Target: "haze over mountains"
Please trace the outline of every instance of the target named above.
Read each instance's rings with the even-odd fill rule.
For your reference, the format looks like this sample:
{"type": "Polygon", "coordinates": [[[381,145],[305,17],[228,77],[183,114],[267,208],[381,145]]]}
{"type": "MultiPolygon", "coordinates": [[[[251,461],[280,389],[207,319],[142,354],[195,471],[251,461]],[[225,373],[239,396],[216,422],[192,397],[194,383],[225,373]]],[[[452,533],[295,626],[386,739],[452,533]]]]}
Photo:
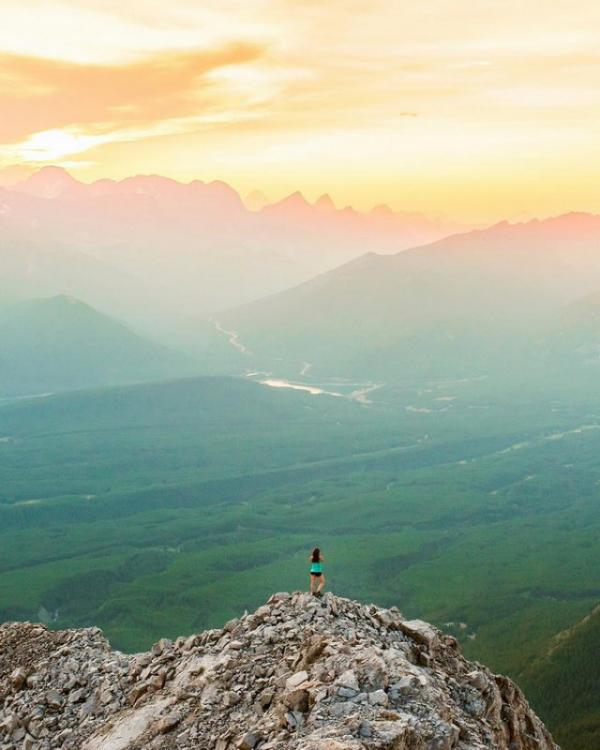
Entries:
{"type": "MultiPolygon", "coordinates": [[[[285,376],[337,377],[390,382],[436,378],[477,378],[491,375],[535,378],[549,366],[558,371],[581,363],[590,377],[600,349],[597,325],[600,306],[600,217],[580,213],[459,233],[408,250],[405,245],[441,235],[445,228],[418,216],[394,214],[384,206],[362,215],[350,209],[337,210],[326,195],[311,205],[298,193],[254,211],[247,210],[237,193],[223,182],[182,184],[156,175],[82,184],[61,169],[48,167],[0,194],[0,312],[4,321],[28,309],[20,355],[6,321],[0,331],[5,356],[2,365],[3,393],[42,392],[70,387],[144,381],[171,375],[239,373],[257,369],[285,376]],[[48,341],[72,341],[70,358],[30,369],[36,377],[23,379],[20,374],[27,365],[27,345],[44,331],[48,341]],[[83,368],[76,363],[77,340],[96,338],[101,316],[109,316],[102,325],[115,341],[96,350],[104,364],[83,368]],[[68,296],[96,309],[94,314],[77,318],[81,331],[74,338],[70,318],[77,307],[56,302],[68,296]],[[123,350],[126,337],[131,336],[132,359],[116,362],[107,355],[123,350]],[[2,314],[2,306],[33,299],[37,302],[2,314]],[[57,298],[47,305],[56,313],[47,317],[41,299],[57,298]]],[[[51,363],[50,349],[40,348],[37,361],[51,363]]]]}
{"type": "Polygon", "coordinates": [[[98,312],[83,302],[64,296],[18,302],[0,309],[0,396],[33,395],[45,392],[165,379],[192,371],[192,362],[184,355],[144,339],[120,323],[98,312]]]}
{"type": "Polygon", "coordinates": [[[365,215],[348,208],[338,211],[326,196],[311,206],[299,192],[258,211],[247,210],[236,191],[222,182],[184,184],[158,176],[136,176],[117,182],[105,178],[86,186],[58,167],[46,167],[19,184],[0,190],[0,285],[23,297],[65,294],[80,298],[108,314],[124,317],[145,329],[171,333],[186,319],[196,318],[280,291],[371,250],[390,253],[446,235],[454,226],[413,214],[396,214],[382,206],[365,215]]]}
{"type": "Polygon", "coordinates": [[[569,214],[556,218],[513,225],[504,222],[488,229],[454,235],[432,244],[392,255],[368,254],[285,292],[219,315],[221,324],[238,333],[238,339],[254,353],[257,363],[278,357],[294,362],[307,362],[320,374],[416,380],[422,377],[472,377],[513,370],[514,364],[546,366],[549,359],[556,364],[572,364],[572,357],[591,363],[598,360],[598,291],[600,287],[600,217],[583,214],[569,214]]]}

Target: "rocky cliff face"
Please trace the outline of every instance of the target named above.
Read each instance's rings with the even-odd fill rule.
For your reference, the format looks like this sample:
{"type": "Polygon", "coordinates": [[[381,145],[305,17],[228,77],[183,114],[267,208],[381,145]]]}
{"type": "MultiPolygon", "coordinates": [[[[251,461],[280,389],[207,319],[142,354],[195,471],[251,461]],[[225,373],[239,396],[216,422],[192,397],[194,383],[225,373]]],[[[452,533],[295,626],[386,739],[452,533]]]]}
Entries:
{"type": "Polygon", "coordinates": [[[9,623],[0,628],[0,749],[5,750],[128,750],[157,749],[274,750],[290,748],[301,750],[557,750],[554,742],[513,682],[461,657],[457,642],[422,621],[406,621],[397,610],[380,609],[328,594],[321,600],[302,593],[276,594],[254,613],[229,622],[222,628],[172,642],[162,639],[150,652],[128,656],[111,650],[99,629],[54,632],[29,623],[9,623]]]}

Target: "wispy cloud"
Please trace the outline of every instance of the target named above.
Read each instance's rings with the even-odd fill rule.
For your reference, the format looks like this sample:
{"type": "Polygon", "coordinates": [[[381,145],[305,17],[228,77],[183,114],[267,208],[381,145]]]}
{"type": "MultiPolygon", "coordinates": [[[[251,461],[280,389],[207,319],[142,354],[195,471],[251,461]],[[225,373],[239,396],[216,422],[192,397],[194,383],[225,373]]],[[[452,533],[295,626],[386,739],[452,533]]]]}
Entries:
{"type": "Polygon", "coordinates": [[[264,53],[264,48],[249,44],[230,44],[223,48],[209,51],[167,52],[129,64],[91,65],[6,54],[0,55],[0,111],[0,143],[17,142],[35,133],[64,128],[74,128],[92,130],[87,134],[99,137],[107,132],[134,125],[151,125],[171,119],[219,112],[220,99],[210,74],[228,66],[238,66],[259,59],[264,53]]]}
{"type": "Polygon", "coordinates": [[[0,30],[0,164],[55,161],[89,164],[79,172],[86,177],[122,176],[131,171],[159,171],[185,180],[197,177],[227,179],[243,191],[258,187],[274,196],[298,188],[315,196],[327,188],[339,201],[362,205],[385,201],[404,209],[482,213],[495,202],[535,211],[532,202],[539,201],[541,214],[570,206],[600,210],[593,188],[600,163],[596,122],[600,116],[600,5],[594,0],[532,0],[524,6],[522,0],[429,0],[425,3],[402,3],[395,0],[172,0],[53,0],[3,0],[0,30]]]}

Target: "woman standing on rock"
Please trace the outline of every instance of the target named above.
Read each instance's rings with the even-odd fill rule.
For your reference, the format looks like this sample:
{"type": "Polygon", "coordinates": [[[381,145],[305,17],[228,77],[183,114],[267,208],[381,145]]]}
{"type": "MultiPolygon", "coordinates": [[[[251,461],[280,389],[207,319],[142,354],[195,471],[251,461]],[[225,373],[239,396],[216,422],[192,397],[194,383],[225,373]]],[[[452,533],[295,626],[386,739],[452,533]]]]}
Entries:
{"type": "Polygon", "coordinates": [[[310,572],[310,593],[318,597],[322,596],[322,590],[325,585],[325,577],[322,564],[324,559],[319,548],[315,546],[309,559],[311,563],[310,572]]]}

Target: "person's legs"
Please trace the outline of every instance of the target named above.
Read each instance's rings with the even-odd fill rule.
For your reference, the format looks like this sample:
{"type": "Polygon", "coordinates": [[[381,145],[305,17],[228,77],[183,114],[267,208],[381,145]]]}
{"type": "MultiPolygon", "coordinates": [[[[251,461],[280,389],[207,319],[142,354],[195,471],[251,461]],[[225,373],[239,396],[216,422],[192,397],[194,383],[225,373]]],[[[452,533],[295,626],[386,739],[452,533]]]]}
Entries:
{"type": "Polygon", "coordinates": [[[323,574],[322,573],[319,579],[319,584],[317,589],[317,593],[321,593],[325,585],[325,575],[323,574]]]}
{"type": "Polygon", "coordinates": [[[312,595],[314,592],[314,587],[316,579],[312,574],[309,574],[310,583],[309,590],[312,595]]]}

